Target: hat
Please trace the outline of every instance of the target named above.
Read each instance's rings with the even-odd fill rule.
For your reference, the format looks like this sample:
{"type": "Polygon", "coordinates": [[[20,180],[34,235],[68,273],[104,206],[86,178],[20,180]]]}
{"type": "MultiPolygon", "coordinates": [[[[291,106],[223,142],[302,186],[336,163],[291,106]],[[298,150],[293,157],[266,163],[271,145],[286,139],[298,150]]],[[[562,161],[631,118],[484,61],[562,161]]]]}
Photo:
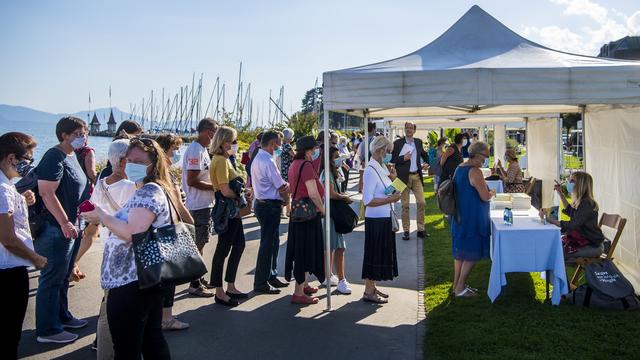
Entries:
{"type": "Polygon", "coordinates": [[[296,150],[298,151],[311,149],[317,146],[318,145],[317,141],[312,137],[314,136],[306,136],[299,138],[296,142],[296,150]]]}

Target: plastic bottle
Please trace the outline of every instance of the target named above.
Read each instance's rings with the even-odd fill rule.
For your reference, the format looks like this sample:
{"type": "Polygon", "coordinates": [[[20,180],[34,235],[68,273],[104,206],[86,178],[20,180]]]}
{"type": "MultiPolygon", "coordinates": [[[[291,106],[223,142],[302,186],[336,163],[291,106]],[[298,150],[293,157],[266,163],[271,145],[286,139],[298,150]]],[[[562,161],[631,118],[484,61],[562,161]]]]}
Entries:
{"type": "Polygon", "coordinates": [[[510,208],[505,208],[503,216],[504,224],[509,226],[513,225],[513,216],[512,212],[510,208]]]}

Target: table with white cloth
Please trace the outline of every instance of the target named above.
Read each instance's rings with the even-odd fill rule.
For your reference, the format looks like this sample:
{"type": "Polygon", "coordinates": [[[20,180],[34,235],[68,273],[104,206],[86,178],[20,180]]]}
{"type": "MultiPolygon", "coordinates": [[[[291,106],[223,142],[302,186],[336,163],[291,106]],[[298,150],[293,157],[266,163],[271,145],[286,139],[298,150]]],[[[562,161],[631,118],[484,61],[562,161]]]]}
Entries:
{"type": "Polygon", "coordinates": [[[507,282],[505,274],[511,272],[542,272],[547,283],[547,297],[549,281],[553,284],[551,301],[554,306],[559,304],[561,296],[568,293],[568,285],[566,276],[560,229],[556,226],[551,224],[544,225],[537,215],[537,210],[533,207],[528,210],[513,210],[513,225],[504,225],[503,220],[503,210],[492,210],[490,215],[492,224],[491,253],[492,264],[487,293],[492,303],[494,302],[507,282]]]}
{"type": "Polygon", "coordinates": [[[504,193],[504,189],[503,182],[502,180],[486,180],[487,186],[488,186],[490,190],[496,190],[496,193],[504,193]]]}

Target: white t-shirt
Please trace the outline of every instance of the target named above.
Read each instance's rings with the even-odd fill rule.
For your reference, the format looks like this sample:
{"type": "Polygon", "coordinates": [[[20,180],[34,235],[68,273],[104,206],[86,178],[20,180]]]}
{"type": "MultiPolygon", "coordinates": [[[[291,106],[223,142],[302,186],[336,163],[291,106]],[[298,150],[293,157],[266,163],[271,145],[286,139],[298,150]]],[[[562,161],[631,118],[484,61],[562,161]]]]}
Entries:
{"type": "MultiPolygon", "coordinates": [[[[386,187],[390,185],[391,183],[388,170],[372,158],[366,167],[363,174],[363,199],[365,206],[374,199],[377,198],[384,198],[388,197],[384,192],[386,187]]],[[[366,206],[365,217],[374,218],[385,218],[390,217],[391,209],[392,204],[387,204],[375,207],[366,206]]]]}
{"type": "MultiPolygon", "coordinates": [[[[129,180],[123,179],[110,185],[106,184],[104,177],[98,181],[92,194],[90,201],[104,210],[107,214],[112,215],[121,209],[133,195],[136,190],[136,184],[129,180]],[[105,192],[106,190],[115,204],[110,201],[105,192]]],[[[110,232],[106,227],[100,225],[100,236],[103,241],[109,236],[110,232]]]]}
{"type": "MultiPolygon", "coordinates": [[[[131,242],[124,241],[114,234],[112,234],[105,240],[103,258],[101,269],[101,285],[103,289],[111,289],[123,286],[137,280],[137,268],[135,262],[135,257],[131,242]]],[[[122,209],[114,215],[117,219],[128,222],[129,214],[130,209],[139,208],[144,208],[154,213],[155,217],[152,227],[157,228],[166,225],[170,223],[170,214],[169,205],[163,189],[158,185],[154,183],[147,183],[135,192],[122,209]]]]}
{"type": "Polygon", "coordinates": [[[213,207],[214,201],[214,192],[211,190],[201,190],[187,185],[187,174],[188,170],[199,170],[198,179],[205,182],[210,183],[209,170],[211,162],[207,149],[196,141],[190,144],[185,153],[183,158],[182,177],[182,185],[183,189],[186,194],[186,208],[193,211],[213,207]]]}
{"type": "MultiPolygon", "coordinates": [[[[22,195],[18,193],[12,182],[0,170],[0,214],[11,214],[13,218],[15,234],[19,240],[23,242],[25,246],[33,250],[33,243],[28,221],[28,213],[26,201],[22,195]]],[[[7,250],[4,245],[0,244],[0,269],[6,269],[23,266],[32,266],[31,262],[25,259],[15,255],[7,250]]]]}

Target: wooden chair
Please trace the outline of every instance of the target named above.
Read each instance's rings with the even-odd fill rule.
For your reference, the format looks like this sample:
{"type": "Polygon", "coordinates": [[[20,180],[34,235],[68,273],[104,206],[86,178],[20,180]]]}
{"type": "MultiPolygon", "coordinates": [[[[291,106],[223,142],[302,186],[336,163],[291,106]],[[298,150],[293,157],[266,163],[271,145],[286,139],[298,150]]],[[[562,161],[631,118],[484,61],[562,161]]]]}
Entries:
{"type": "MultiPolygon", "coordinates": [[[[577,287],[575,284],[580,278],[580,274],[588,264],[605,260],[613,260],[614,252],[626,224],[627,219],[621,217],[620,215],[603,213],[600,219],[599,224],[600,229],[604,226],[614,229],[616,231],[614,237],[611,241],[610,247],[606,253],[604,253],[597,257],[580,257],[575,259],[575,263],[577,266],[574,274],[569,284],[570,289],[573,290],[577,287]]],[[[605,237],[606,240],[611,240],[606,237],[605,237]]]]}
{"type": "Polygon", "coordinates": [[[536,178],[532,176],[529,181],[529,183],[525,191],[525,194],[530,195],[532,195],[531,194],[533,190],[537,180],[536,178]]]}

